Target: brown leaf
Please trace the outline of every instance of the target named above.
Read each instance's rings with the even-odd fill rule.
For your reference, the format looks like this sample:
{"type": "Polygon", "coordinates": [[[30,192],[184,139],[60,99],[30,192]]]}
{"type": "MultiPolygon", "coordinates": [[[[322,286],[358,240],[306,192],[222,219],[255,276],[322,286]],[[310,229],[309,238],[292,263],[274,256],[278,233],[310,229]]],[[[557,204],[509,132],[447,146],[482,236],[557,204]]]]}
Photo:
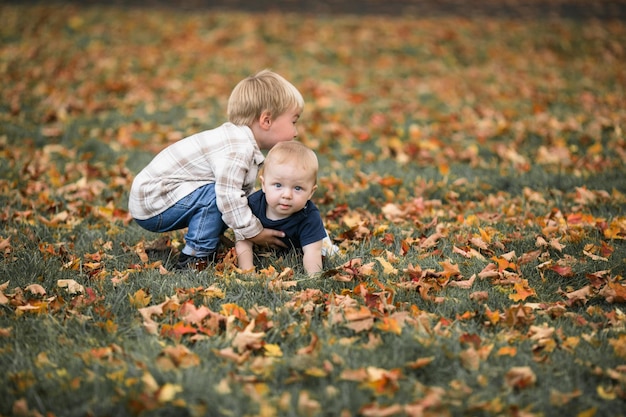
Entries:
{"type": "Polygon", "coordinates": [[[530,367],[526,366],[521,366],[519,367],[513,367],[506,373],[505,378],[505,382],[507,386],[513,388],[518,389],[522,389],[531,387],[535,385],[536,381],[536,376],[530,367]]]}
{"type": "MultiPolygon", "coordinates": [[[[473,285],[477,274],[473,274],[470,278],[466,280],[456,281],[450,281],[447,286],[454,287],[465,289],[470,289],[473,285]]],[[[470,298],[472,298],[472,295],[470,295],[470,298]]]]}
{"type": "Polygon", "coordinates": [[[232,346],[239,352],[243,352],[247,350],[257,350],[261,348],[264,344],[263,340],[266,334],[265,332],[254,332],[253,330],[255,326],[255,320],[253,319],[243,331],[237,332],[232,342],[232,346]]]}

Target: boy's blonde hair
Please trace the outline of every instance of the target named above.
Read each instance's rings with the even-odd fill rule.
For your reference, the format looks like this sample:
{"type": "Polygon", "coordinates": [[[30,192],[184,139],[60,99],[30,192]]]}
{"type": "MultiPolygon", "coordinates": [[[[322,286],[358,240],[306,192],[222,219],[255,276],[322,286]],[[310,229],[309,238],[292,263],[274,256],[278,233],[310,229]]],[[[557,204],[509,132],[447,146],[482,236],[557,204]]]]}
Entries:
{"type": "Polygon", "coordinates": [[[262,113],[267,111],[273,120],[289,110],[296,109],[300,112],[304,109],[304,100],[297,88],[281,76],[269,70],[265,69],[252,76],[247,77],[238,83],[233,90],[228,101],[227,110],[228,119],[232,124],[250,126],[254,121],[259,119],[262,113]]]}
{"type": "Polygon", "coordinates": [[[317,157],[315,152],[300,142],[292,141],[280,142],[272,147],[266,156],[262,170],[262,175],[268,167],[272,167],[273,165],[292,164],[310,173],[315,186],[317,183],[317,175],[319,166],[317,157]]]}

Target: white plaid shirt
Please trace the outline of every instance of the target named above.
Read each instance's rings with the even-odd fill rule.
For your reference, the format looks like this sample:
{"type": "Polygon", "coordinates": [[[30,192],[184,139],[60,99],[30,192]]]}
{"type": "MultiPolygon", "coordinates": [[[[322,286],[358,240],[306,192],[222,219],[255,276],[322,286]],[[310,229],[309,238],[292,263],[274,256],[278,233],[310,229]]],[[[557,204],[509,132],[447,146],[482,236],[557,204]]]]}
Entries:
{"type": "Polygon", "coordinates": [[[247,239],[255,236],[261,232],[263,228],[260,222],[252,213],[248,205],[247,197],[252,191],[255,185],[258,172],[264,158],[249,127],[226,123],[219,127],[198,133],[183,139],[169,146],[162,151],[135,177],[131,189],[129,201],[129,209],[132,216],[137,219],[147,219],[163,212],[182,198],[205,184],[215,183],[216,200],[224,222],[234,231],[237,240],[247,239]]]}

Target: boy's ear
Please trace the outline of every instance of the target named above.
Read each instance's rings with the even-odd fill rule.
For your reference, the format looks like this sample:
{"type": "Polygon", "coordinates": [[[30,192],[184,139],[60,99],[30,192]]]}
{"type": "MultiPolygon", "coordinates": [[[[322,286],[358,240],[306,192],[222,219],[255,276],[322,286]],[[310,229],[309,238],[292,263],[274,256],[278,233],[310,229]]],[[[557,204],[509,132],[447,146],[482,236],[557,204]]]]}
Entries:
{"type": "Polygon", "coordinates": [[[310,200],[318,187],[317,185],[318,184],[314,185],[312,189],[309,197],[308,200],[310,200]]]}
{"type": "Polygon", "coordinates": [[[272,123],[272,120],[271,113],[267,111],[263,111],[260,116],[259,119],[259,125],[264,129],[269,129],[272,123]]]}

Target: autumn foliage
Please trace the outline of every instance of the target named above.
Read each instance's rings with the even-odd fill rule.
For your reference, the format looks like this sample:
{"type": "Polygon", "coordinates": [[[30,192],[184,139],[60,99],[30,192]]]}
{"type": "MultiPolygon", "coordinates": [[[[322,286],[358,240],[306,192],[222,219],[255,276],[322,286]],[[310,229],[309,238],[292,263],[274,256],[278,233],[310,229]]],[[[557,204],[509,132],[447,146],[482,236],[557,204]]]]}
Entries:
{"type": "Polygon", "coordinates": [[[340,16],[126,8],[1,5],[0,10],[0,153],[0,368],[0,415],[33,416],[93,415],[406,416],[456,415],[533,416],[560,414],[578,416],[623,415],[626,404],[626,138],[626,26],[620,21],[497,18],[340,16]],[[259,272],[245,275],[237,267],[233,249],[226,240],[216,263],[201,271],[173,272],[171,267],[183,243],[183,232],[153,235],[135,225],[127,212],[127,196],[134,174],[168,143],[224,122],[227,96],[238,79],[269,66],[297,85],[307,100],[298,138],[317,151],[321,165],[316,201],[340,254],[326,259],[323,275],[309,278],[296,257],[262,253],[259,272]]]}

